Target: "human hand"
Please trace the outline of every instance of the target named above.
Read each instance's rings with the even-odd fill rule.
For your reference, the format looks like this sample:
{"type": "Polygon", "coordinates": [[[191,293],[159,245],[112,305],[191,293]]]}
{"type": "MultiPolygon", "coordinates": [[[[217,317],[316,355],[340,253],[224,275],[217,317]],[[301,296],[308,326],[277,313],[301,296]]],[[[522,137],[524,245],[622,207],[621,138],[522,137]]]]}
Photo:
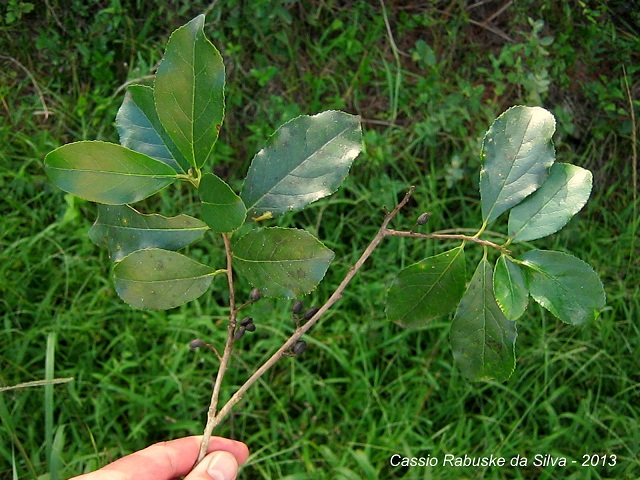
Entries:
{"type": "Polygon", "coordinates": [[[186,475],[185,480],[236,480],[239,466],[245,463],[249,455],[248,447],[244,443],[219,437],[211,437],[208,448],[208,455],[191,471],[198,454],[201,436],[192,436],[164,442],[158,443],[122,458],[94,472],[75,477],[71,480],[170,480],[186,475]]]}

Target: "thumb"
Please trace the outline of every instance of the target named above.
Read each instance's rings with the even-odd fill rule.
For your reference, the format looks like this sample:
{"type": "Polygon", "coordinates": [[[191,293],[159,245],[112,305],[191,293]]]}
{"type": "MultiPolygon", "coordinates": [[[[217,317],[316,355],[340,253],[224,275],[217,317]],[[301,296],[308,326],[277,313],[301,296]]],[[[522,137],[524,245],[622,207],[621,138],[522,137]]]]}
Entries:
{"type": "Polygon", "coordinates": [[[238,472],[238,464],[234,455],[226,451],[215,451],[204,458],[183,480],[235,480],[238,472]]]}

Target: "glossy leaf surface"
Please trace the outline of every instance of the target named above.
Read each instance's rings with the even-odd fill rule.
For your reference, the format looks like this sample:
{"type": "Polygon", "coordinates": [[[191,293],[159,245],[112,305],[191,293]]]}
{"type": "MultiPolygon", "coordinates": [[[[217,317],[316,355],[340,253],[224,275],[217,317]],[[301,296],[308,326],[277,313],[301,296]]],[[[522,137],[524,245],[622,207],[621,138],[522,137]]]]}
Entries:
{"type": "Polygon", "coordinates": [[[249,169],[241,195],[249,211],[249,217],[255,218],[270,212],[273,217],[292,211],[301,210],[310,203],[333,193],[344,180],[354,159],[358,156],[362,147],[362,135],[359,117],[336,111],[328,111],[312,116],[300,116],[281,126],[268,141],[266,147],[256,154],[249,169]]]}
{"type": "Polygon", "coordinates": [[[89,231],[89,237],[98,246],[108,248],[112,261],[117,262],[127,255],[135,251],[154,247],[169,250],[177,250],[202,237],[208,229],[207,225],[195,218],[183,214],[173,217],[167,217],[156,214],[141,214],[128,205],[117,206],[99,205],[97,219],[89,231]]]}
{"type": "Polygon", "coordinates": [[[496,119],[485,136],[482,147],[483,165],[480,174],[480,190],[483,221],[492,222],[502,213],[516,205],[542,185],[547,177],[549,168],[555,160],[555,153],[551,139],[555,129],[555,119],[548,111],[539,107],[516,106],[509,109],[496,119]]]}
{"type": "Polygon", "coordinates": [[[388,291],[386,312],[389,319],[403,326],[410,327],[419,327],[424,325],[432,319],[445,315],[454,309],[460,300],[465,288],[466,276],[465,256],[462,247],[458,247],[449,251],[427,258],[400,271],[388,291]]]}
{"type": "Polygon", "coordinates": [[[592,172],[577,166],[558,162],[551,167],[548,178],[538,190],[510,211],[509,218],[508,231],[513,243],[538,239],[559,231],[586,203],[590,195],[592,187],[592,172]]]}
{"type": "Polygon", "coordinates": [[[234,265],[240,274],[246,277],[251,284],[262,292],[264,296],[294,298],[311,292],[323,278],[330,263],[334,257],[334,253],[313,236],[304,230],[274,227],[254,230],[241,237],[233,247],[234,265]]]}
{"type": "Polygon", "coordinates": [[[169,39],[164,57],[158,67],[154,87],[156,105],[159,118],[164,128],[182,154],[190,165],[201,167],[207,159],[217,139],[224,115],[224,94],[225,72],[223,61],[217,49],[204,35],[204,15],[200,15],[188,23],[174,31],[169,39]]]}
{"type": "Polygon", "coordinates": [[[151,87],[140,85],[130,85],[128,89],[123,102],[116,116],[116,123],[121,145],[154,158],[174,168],[177,172],[184,173],[188,171],[189,165],[177,148],[162,126],[157,114],[153,91],[151,87]]]}
{"type": "Polygon", "coordinates": [[[176,252],[156,248],[136,251],[128,255],[114,267],[115,288],[117,293],[123,301],[136,308],[156,310],[164,310],[176,307],[201,296],[209,287],[215,274],[220,272],[176,252]]]}
{"type": "Polygon", "coordinates": [[[495,266],[493,280],[493,287],[496,300],[508,320],[516,321],[526,310],[528,303],[528,292],[525,277],[520,267],[503,254],[497,261],[495,266]]]}
{"type": "Polygon", "coordinates": [[[177,176],[176,171],[164,163],[145,155],[115,144],[97,141],[82,141],[61,146],[48,154],[45,158],[45,170],[50,178],[60,189],[87,200],[105,204],[118,205],[137,202],[157,192],[173,182],[177,176]]]}
{"type": "Polygon", "coordinates": [[[555,251],[533,250],[523,254],[520,258],[523,262],[530,295],[541,305],[562,321],[571,324],[581,324],[597,318],[601,309],[607,304],[603,286],[598,276],[587,263],[571,255],[555,251]]]}
{"type": "Polygon", "coordinates": [[[202,202],[201,210],[203,219],[214,232],[230,232],[242,226],[246,217],[246,208],[241,198],[235,194],[228,184],[215,175],[211,174],[204,174],[200,182],[199,191],[200,198],[202,202]]]}
{"type": "Polygon", "coordinates": [[[460,302],[451,326],[450,339],[455,361],[464,375],[474,381],[494,378],[500,381],[508,380],[515,368],[515,356],[516,324],[505,317],[494,297],[491,265],[484,257],[480,262],[460,302]]]}

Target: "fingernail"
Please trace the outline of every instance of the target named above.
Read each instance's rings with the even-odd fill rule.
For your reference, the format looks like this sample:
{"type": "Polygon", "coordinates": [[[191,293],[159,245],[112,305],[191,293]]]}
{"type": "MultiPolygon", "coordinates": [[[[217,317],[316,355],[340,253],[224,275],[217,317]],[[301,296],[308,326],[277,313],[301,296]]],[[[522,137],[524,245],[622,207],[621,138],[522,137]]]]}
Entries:
{"type": "Polygon", "coordinates": [[[223,451],[219,451],[212,454],[207,469],[207,473],[215,480],[233,480],[236,478],[238,470],[238,465],[236,459],[231,453],[223,451]]]}

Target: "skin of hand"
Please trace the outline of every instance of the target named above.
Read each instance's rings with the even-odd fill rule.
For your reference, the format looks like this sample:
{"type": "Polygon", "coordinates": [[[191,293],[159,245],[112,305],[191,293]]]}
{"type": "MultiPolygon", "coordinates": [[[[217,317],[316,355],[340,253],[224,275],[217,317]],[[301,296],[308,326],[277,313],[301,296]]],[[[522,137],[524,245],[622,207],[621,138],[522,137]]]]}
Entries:
{"type": "Polygon", "coordinates": [[[211,437],[208,448],[208,455],[194,469],[193,466],[198,454],[201,436],[192,436],[174,440],[158,443],[122,458],[94,472],[75,477],[70,480],[173,480],[186,474],[185,480],[236,480],[239,466],[245,463],[249,455],[248,447],[241,442],[219,437],[211,437]]]}

